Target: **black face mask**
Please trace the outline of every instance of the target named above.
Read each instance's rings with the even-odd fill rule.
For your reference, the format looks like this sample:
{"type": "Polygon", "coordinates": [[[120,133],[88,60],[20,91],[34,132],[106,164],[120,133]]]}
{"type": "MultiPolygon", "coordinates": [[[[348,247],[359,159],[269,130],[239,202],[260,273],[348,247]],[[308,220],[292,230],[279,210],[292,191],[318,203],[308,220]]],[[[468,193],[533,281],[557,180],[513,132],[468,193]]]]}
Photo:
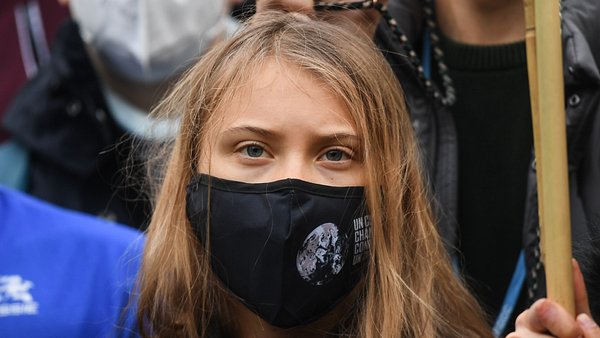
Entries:
{"type": "Polygon", "coordinates": [[[270,183],[252,184],[225,180],[201,174],[193,178],[187,189],[187,215],[201,243],[206,243],[208,206],[210,200],[210,249],[212,269],[226,287],[250,309],[272,325],[283,328],[305,325],[323,316],[351,292],[365,273],[370,235],[370,219],[366,212],[363,187],[333,187],[315,184],[293,179],[287,179],[270,183]]]}

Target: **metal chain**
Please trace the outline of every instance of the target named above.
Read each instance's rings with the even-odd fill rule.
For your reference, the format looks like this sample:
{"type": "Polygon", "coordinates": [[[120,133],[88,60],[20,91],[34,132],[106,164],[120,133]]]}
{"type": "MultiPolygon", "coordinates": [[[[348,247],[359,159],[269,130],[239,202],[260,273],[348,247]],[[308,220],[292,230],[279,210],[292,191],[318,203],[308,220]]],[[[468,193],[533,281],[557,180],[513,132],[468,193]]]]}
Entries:
{"type": "Polygon", "coordinates": [[[406,35],[401,31],[396,20],[389,13],[386,5],[376,0],[366,0],[344,3],[316,2],[314,6],[315,10],[328,10],[332,11],[343,10],[370,9],[374,9],[378,11],[406,53],[409,62],[415,70],[420,83],[433,98],[445,106],[452,106],[456,100],[456,94],[453,83],[444,60],[444,54],[439,45],[440,38],[434,18],[433,4],[433,0],[424,0],[424,5],[425,21],[429,34],[434,59],[437,64],[438,75],[442,83],[443,93],[438,86],[433,80],[427,78],[424,71],[421,60],[406,35]]]}

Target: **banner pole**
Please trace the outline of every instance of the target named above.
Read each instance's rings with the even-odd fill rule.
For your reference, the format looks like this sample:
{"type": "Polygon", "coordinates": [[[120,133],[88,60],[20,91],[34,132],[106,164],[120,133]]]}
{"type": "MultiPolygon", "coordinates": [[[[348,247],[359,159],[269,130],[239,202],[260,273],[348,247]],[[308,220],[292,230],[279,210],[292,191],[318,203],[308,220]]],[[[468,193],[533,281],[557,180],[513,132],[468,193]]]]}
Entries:
{"type": "Polygon", "coordinates": [[[571,259],[572,255],[571,241],[566,132],[560,12],[560,4],[558,0],[524,0],[526,28],[526,44],[536,165],[542,258],[545,267],[547,296],[562,305],[571,314],[575,315],[571,259]]]}

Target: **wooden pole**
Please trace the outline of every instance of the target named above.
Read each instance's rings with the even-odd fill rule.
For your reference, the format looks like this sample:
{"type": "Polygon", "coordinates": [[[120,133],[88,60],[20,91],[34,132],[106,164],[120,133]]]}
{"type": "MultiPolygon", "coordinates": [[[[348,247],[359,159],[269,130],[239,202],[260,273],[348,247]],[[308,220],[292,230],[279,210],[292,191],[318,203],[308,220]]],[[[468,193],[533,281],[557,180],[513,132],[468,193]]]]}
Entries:
{"type": "Polygon", "coordinates": [[[575,315],[571,259],[572,253],[571,242],[566,135],[562,51],[560,24],[560,5],[558,0],[524,0],[526,27],[526,43],[532,116],[538,187],[538,198],[542,254],[546,275],[547,297],[562,305],[566,310],[575,315]]]}

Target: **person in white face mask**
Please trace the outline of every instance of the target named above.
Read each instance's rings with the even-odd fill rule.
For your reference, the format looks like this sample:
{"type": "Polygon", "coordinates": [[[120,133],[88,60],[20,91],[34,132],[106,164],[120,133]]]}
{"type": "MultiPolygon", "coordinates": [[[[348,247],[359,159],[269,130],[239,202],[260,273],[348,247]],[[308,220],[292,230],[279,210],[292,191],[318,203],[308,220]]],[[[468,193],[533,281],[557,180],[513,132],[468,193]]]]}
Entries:
{"type": "Polygon", "coordinates": [[[155,123],[147,113],[159,100],[172,82],[217,41],[232,34],[237,25],[227,14],[227,3],[222,0],[70,0],[59,1],[69,6],[73,19],[63,26],[56,39],[49,64],[21,90],[9,107],[2,124],[15,140],[0,148],[0,182],[64,207],[89,213],[140,228],[145,226],[150,206],[143,196],[142,184],[125,178],[136,177],[143,159],[132,155],[133,144],[139,142],[168,142],[177,130],[178,120],[155,123]]]}
{"type": "Polygon", "coordinates": [[[193,0],[163,1],[164,0],[130,1],[71,0],[70,7],[73,16],[80,26],[80,32],[84,41],[109,69],[126,79],[141,83],[156,83],[181,71],[203,51],[207,48],[217,35],[222,33],[224,29],[223,18],[224,3],[193,0]],[[97,15],[104,11],[106,15],[97,15]]]}
{"type": "Polygon", "coordinates": [[[230,17],[225,15],[225,2],[212,0],[137,0],[71,0],[69,4],[73,17],[80,27],[80,35],[85,43],[92,62],[103,84],[103,90],[111,112],[116,122],[124,129],[141,138],[164,139],[174,134],[177,122],[154,124],[147,115],[151,107],[164,93],[168,86],[168,80],[174,79],[210,47],[217,40],[231,34],[237,26],[230,17]]]}

